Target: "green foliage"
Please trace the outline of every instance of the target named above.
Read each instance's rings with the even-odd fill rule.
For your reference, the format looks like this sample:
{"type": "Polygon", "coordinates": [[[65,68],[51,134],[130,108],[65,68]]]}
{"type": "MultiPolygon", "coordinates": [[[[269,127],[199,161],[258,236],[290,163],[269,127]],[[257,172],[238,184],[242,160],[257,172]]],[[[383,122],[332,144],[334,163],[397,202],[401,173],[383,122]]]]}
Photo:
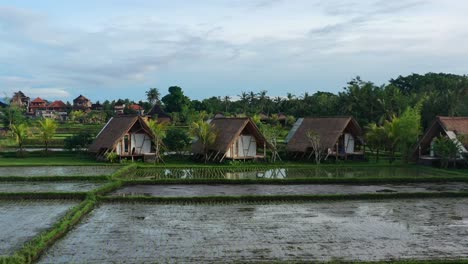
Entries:
{"type": "Polygon", "coordinates": [[[93,134],[87,131],[83,131],[74,136],[69,137],[64,140],[64,148],[70,150],[74,150],[78,151],[84,148],[85,148],[91,144],[94,138],[93,134]]]}
{"type": "Polygon", "coordinates": [[[9,127],[12,125],[17,125],[26,122],[25,111],[23,108],[18,107],[14,105],[12,105],[1,109],[0,117],[2,121],[3,127],[9,127]]]}
{"type": "Polygon", "coordinates": [[[372,150],[370,151],[376,151],[376,162],[380,161],[379,160],[379,157],[380,151],[384,149],[385,148],[386,138],[386,132],[383,126],[378,126],[374,123],[372,123],[367,127],[367,131],[365,135],[366,141],[367,146],[372,150]]]}
{"type": "Polygon", "coordinates": [[[208,153],[209,147],[211,147],[215,142],[218,134],[213,125],[206,122],[202,120],[200,120],[196,122],[193,122],[190,128],[190,134],[194,137],[196,137],[198,141],[202,146],[205,163],[207,162],[208,157],[208,153]]]}
{"type": "Polygon", "coordinates": [[[160,163],[158,162],[163,161],[161,156],[161,152],[163,145],[163,141],[166,136],[167,127],[168,125],[166,122],[160,123],[154,120],[149,120],[147,124],[151,131],[153,136],[153,141],[155,148],[155,162],[160,163]]]}
{"type": "Polygon", "coordinates": [[[111,163],[115,163],[118,162],[119,158],[119,155],[115,152],[109,152],[105,154],[105,157],[107,161],[111,163]]]}
{"type": "Polygon", "coordinates": [[[18,145],[19,149],[21,155],[25,155],[23,153],[23,144],[25,139],[29,137],[31,133],[30,129],[28,125],[24,123],[16,125],[14,124],[13,123],[10,127],[10,131],[15,140],[18,145]]]}
{"type": "Polygon", "coordinates": [[[174,151],[178,153],[179,153],[187,149],[191,142],[191,140],[189,136],[186,132],[186,131],[180,128],[174,127],[172,127],[168,129],[167,134],[163,141],[165,145],[169,151],[174,151]]]}
{"type": "Polygon", "coordinates": [[[49,144],[52,138],[55,134],[58,126],[57,122],[53,119],[47,118],[44,120],[39,122],[40,125],[39,130],[40,131],[39,135],[45,146],[45,151],[47,154],[49,144]]]}
{"type": "Polygon", "coordinates": [[[184,94],[181,88],[177,86],[170,86],[168,90],[169,94],[168,94],[161,99],[162,101],[165,105],[166,110],[170,113],[175,112],[181,112],[183,108],[183,106],[189,106],[190,102],[190,99],[186,96],[184,94]]]}
{"type": "Polygon", "coordinates": [[[160,98],[160,94],[161,95],[158,89],[156,88],[150,88],[146,93],[147,99],[150,104],[152,105],[157,104],[160,98]]]}
{"type": "Polygon", "coordinates": [[[460,154],[461,145],[460,141],[464,141],[461,138],[458,142],[451,139],[447,137],[439,137],[435,139],[433,148],[435,155],[436,155],[441,158],[441,167],[446,168],[449,166],[449,161],[453,161],[455,166],[456,160],[460,154]]]}
{"type": "Polygon", "coordinates": [[[414,145],[418,142],[418,138],[421,133],[421,119],[420,110],[421,106],[419,104],[412,108],[410,106],[404,111],[399,120],[396,132],[397,134],[399,150],[401,151],[402,155],[404,161],[407,162],[410,158],[414,149],[414,145]]]}

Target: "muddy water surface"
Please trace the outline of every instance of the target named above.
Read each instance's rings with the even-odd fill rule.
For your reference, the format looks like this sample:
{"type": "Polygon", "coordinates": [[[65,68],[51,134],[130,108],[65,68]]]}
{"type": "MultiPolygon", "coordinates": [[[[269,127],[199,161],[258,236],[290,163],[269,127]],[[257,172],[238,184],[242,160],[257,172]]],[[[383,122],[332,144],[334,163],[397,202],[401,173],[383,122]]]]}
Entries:
{"type": "Polygon", "coordinates": [[[320,167],[298,168],[283,168],[259,169],[244,167],[246,168],[174,168],[170,169],[150,168],[140,168],[127,177],[132,178],[163,179],[191,179],[208,178],[237,179],[276,179],[321,177],[330,178],[373,177],[414,177],[437,176],[445,176],[440,172],[421,167],[320,167]]]}
{"type": "Polygon", "coordinates": [[[0,201],[0,255],[10,255],[20,248],[25,243],[41,232],[49,228],[73,206],[78,204],[77,202],[65,201],[0,201]]]}
{"type": "Polygon", "coordinates": [[[468,257],[468,199],[427,199],[429,200],[356,201],[291,204],[242,204],[220,205],[167,205],[118,203],[104,204],[97,208],[75,229],[51,248],[41,259],[39,263],[144,263],[167,262],[178,263],[266,261],[357,260],[421,259],[468,257]]]}
{"type": "Polygon", "coordinates": [[[98,183],[76,182],[0,182],[0,193],[23,192],[83,192],[87,192],[100,187],[106,183],[98,183]]]}
{"type": "Polygon", "coordinates": [[[41,176],[87,176],[110,175],[120,168],[117,166],[34,166],[28,167],[24,166],[18,167],[0,167],[0,177],[5,176],[22,176],[26,177],[41,176]]]}
{"type": "Polygon", "coordinates": [[[292,195],[315,194],[349,194],[372,193],[387,193],[428,192],[439,192],[468,191],[468,183],[418,183],[416,184],[394,185],[393,184],[373,185],[339,185],[335,184],[319,185],[269,185],[251,184],[239,185],[235,184],[191,185],[137,185],[124,187],[110,194],[120,196],[138,195],[145,196],[160,196],[164,197],[177,196],[183,196],[187,197],[192,196],[230,196],[253,195],[292,195]]]}

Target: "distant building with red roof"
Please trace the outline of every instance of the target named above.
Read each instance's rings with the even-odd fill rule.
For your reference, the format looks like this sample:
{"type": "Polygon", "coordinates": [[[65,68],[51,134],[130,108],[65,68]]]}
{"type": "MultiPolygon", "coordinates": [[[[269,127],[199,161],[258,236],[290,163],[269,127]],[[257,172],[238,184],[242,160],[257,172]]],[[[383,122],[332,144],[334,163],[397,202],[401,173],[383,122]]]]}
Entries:
{"type": "Polygon", "coordinates": [[[141,116],[144,115],[144,108],[137,104],[133,104],[129,106],[129,110],[130,109],[136,112],[137,114],[141,116]]]}
{"type": "Polygon", "coordinates": [[[34,113],[39,110],[45,110],[47,105],[47,101],[46,101],[39,97],[37,97],[37,98],[31,101],[30,100],[29,107],[29,112],[34,113]]]}

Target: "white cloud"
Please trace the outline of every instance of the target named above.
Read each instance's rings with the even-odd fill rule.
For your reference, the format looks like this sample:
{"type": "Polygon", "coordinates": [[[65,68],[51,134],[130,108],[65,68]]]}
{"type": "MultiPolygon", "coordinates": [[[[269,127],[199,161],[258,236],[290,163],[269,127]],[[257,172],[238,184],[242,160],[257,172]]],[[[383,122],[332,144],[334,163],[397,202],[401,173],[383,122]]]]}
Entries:
{"type": "Polygon", "coordinates": [[[109,12],[99,14],[99,19],[92,20],[87,14],[97,2],[84,2],[87,9],[74,8],[73,19],[65,22],[67,14],[55,14],[53,9],[37,11],[12,7],[0,7],[0,86],[9,89],[31,89],[62,98],[75,95],[73,91],[90,92],[95,89],[118,90],[122,97],[131,96],[135,92],[126,94],[124,88],[157,84],[162,80],[169,84],[186,83],[195,95],[204,89],[218,95],[240,93],[218,89],[224,86],[244,88],[247,81],[266,88],[279,95],[285,94],[284,83],[290,83],[302,92],[312,84],[317,84],[340,88],[352,75],[360,74],[380,83],[382,74],[375,74],[378,69],[388,74],[434,70],[455,71],[467,69],[468,21],[464,11],[468,8],[467,1],[409,0],[395,1],[369,0],[354,1],[348,0],[298,0],[292,1],[270,0],[235,0],[193,4],[177,0],[173,4],[145,2],[146,9],[139,9],[129,2],[127,8],[105,7],[109,12]],[[445,63],[440,63],[440,58],[445,58],[445,63]],[[42,87],[65,87],[47,89],[42,87]]]}

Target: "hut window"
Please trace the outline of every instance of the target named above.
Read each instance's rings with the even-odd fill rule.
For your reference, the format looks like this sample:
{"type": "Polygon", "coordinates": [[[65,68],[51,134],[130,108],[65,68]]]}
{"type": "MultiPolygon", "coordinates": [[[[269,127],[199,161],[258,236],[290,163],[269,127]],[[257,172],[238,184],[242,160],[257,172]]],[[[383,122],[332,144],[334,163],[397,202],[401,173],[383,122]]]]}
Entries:
{"type": "Polygon", "coordinates": [[[130,136],[126,135],[124,137],[124,152],[127,153],[129,152],[129,137],[130,136]]]}

